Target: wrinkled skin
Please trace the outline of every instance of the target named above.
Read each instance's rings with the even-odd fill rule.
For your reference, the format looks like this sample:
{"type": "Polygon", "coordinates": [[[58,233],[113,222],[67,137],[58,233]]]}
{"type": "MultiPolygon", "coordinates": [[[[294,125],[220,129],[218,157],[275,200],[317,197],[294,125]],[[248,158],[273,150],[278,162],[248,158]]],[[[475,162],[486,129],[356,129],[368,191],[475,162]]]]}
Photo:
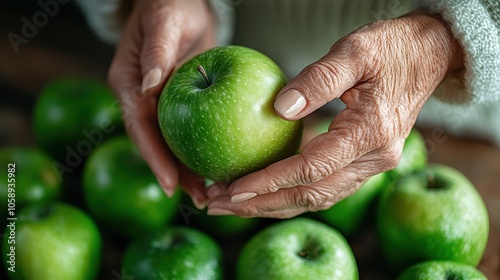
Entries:
{"type": "MultiPolygon", "coordinates": [[[[439,19],[424,14],[413,14],[402,18],[377,22],[363,27],[337,42],[323,58],[307,67],[281,91],[281,95],[291,89],[298,90],[305,99],[306,107],[293,116],[286,116],[287,119],[296,119],[304,117],[334,98],[340,98],[347,107],[333,119],[328,132],[313,139],[305,145],[301,153],[276,163],[263,170],[256,172],[238,180],[229,186],[215,185],[208,189],[209,203],[209,214],[218,215],[232,214],[249,217],[256,216],[287,218],[309,211],[327,209],[341,199],[353,193],[370,176],[394,168],[399,161],[405,140],[416,120],[418,113],[431,94],[449,72],[458,70],[463,66],[462,51],[445,24],[439,19]],[[258,194],[249,200],[237,202],[239,197],[232,197],[243,193],[249,193],[248,197],[258,194]]],[[[275,104],[278,113],[283,114],[279,104],[275,104]]]]}
{"type": "Polygon", "coordinates": [[[165,145],[158,128],[155,109],[161,88],[174,67],[189,57],[212,46],[214,42],[215,19],[204,1],[138,1],[128,20],[124,36],[118,48],[110,73],[110,82],[122,101],[128,132],[168,194],[172,193],[176,185],[180,184],[200,209],[208,203],[208,213],[214,215],[230,215],[287,218],[309,211],[315,211],[328,208],[341,199],[355,192],[368,177],[395,167],[399,161],[404,142],[415,122],[421,108],[446,75],[463,68],[463,51],[446,24],[439,17],[423,13],[413,13],[400,18],[380,21],[364,26],[336,42],[325,56],[303,69],[279,94],[275,104],[276,112],[285,119],[293,120],[303,118],[331,100],[339,97],[347,107],[333,119],[328,132],[313,139],[305,145],[301,153],[273,164],[266,168],[241,178],[228,186],[216,184],[204,191],[202,179],[180,165],[165,145]],[[159,84],[148,89],[152,77],[145,74],[156,66],[163,70],[159,84]],[[290,89],[296,90],[295,97],[300,96],[304,103],[295,110],[288,110],[291,104],[290,89]]]}
{"type": "Polygon", "coordinates": [[[169,150],[164,141],[159,128],[157,118],[157,106],[158,98],[166,81],[174,68],[193,56],[215,46],[215,31],[216,21],[212,11],[206,2],[201,0],[190,1],[178,0],[169,1],[142,0],[136,1],[127,20],[121,40],[118,45],[109,73],[109,83],[121,101],[127,133],[138,147],[143,157],[148,163],[167,195],[172,196],[176,187],[180,185],[185,186],[184,190],[193,197],[193,201],[200,209],[206,199],[203,178],[196,175],[178,162],[169,150]]]}

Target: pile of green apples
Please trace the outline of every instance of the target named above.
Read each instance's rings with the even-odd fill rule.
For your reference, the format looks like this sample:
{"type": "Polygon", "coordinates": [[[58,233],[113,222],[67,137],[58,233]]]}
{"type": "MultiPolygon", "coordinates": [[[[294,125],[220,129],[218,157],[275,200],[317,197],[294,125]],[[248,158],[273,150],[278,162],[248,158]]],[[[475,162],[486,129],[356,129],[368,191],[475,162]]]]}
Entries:
{"type": "MultiPolygon", "coordinates": [[[[351,239],[371,227],[375,228],[382,258],[391,279],[487,279],[476,267],[481,259],[488,239],[489,221],[485,204],[471,182],[460,172],[448,166],[429,164],[424,140],[418,130],[412,130],[406,141],[400,163],[396,168],[369,178],[357,192],[328,209],[285,220],[206,215],[206,210],[196,210],[188,196],[178,190],[170,199],[165,195],[155,176],[125,132],[120,105],[108,88],[100,83],[83,79],[64,78],[47,85],[35,104],[33,124],[36,147],[5,147],[0,150],[0,167],[15,163],[15,186],[10,185],[6,173],[0,173],[0,205],[2,209],[4,275],[10,279],[256,279],[359,279],[357,257],[351,247],[351,239]],[[9,201],[15,204],[14,212],[4,211],[10,208],[9,201]]],[[[288,82],[278,66],[263,54],[244,47],[228,46],[210,50],[186,62],[170,78],[159,100],[158,113],[159,127],[168,145],[180,161],[208,180],[228,182],[297,152],[302,131],[302,122],[285,122],[275,114],[272,105],[277,93],[288,82]]],[[[328,131],[326,122],[313,127],[318,134],[328,131]]]]}

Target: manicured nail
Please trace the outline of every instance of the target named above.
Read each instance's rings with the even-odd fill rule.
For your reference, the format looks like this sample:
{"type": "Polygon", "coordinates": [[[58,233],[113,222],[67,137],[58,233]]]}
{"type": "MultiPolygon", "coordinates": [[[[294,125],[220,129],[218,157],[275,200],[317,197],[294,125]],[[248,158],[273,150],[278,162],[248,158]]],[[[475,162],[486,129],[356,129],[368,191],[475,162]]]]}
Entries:
{"type": "Polygon", "coordinates": [[[193,198],[192,200],[194,205],[198,210],[202,210],[206,207],[206,203],[199,201],[198,200],[193,198]]]}
{"type": "Polygon", "coordinates": [[[207,214],[210,215],[217,216],[230,215],[234,215],[236,214],[228,210],[217,208],[211,208],[213,209],[208,209],[207,214]]]}
{"type": "Polygon", "coordinates": [[[175,190],[176,189],[169,189],[165,187],[162,181],[158,178],[157,177],[157,181],[160,185],[166,195],[170,198],[172,198],[174,194],[175,190]]]}
{"type": "Polygon", "coordinates": [[[256,194],[258,193],[251,192],[247,192],[249,193],[242,193],[235,195],[231,197],[231,202],[233,203],[237,203],[245,201],[250,199],[258,195],[256,194]]]}
{"type": "Polygon", "coordinates": [[[160,83],[162,76],[162,72],[160,68],[154,68],[150,70],[149,70],[143,78],[142,87],[141,89],[142,93],[143,93],[152,88],[156,86],[160,83]]]}
{"type": "Polygon", "coordinates": [[[274,106],[275,110],[285,118],[292,118],[302,111],[306,106],[306,100],[302,94],[298,90],[292,89],[286,92],[282,95],[275,101],[274,106]]]}

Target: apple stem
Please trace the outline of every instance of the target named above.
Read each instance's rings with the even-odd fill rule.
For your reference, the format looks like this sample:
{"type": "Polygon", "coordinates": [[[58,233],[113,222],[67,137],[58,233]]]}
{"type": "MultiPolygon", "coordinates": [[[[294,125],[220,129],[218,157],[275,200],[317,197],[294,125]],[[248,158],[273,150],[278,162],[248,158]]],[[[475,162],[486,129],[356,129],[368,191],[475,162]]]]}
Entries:
{"type": "Polygon", "coordinates": [[[428,188],[432,188],[430,189],[436,188],[436,184],[434,174],[431,172],[430,171],[427,175],[428,188]]]}
{"type": "Polygon", "coordinates": [[[307,251],[306,250],[302,250],[297,254],[301,257],[304,258],[308,258],[309,255],[307,251]]]}
{"type": "Polygon", "coordinates": [[[201,65],[198,65],[197,69],[204,79],[206,83],[207,87],[211,85],[211,83],[205,70],[201,65]]]}

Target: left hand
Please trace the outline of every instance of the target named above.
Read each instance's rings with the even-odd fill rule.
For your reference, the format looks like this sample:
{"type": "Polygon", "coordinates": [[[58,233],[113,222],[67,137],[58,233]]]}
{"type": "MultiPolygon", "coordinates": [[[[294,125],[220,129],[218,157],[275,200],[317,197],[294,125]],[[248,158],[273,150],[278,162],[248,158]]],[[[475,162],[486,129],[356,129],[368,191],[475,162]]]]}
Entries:
{"type": "Polygon", "coordinates": [[[333,119],[328,132],[313,139],[304,147],[301,153],[273,164],[264,169],[241,178],[229,186],[213,185],[206,190],[209,200],[208,213],[212,215],[235,215],[247,217],[264,217],[287,218],[306,212],[326,209],[347,196],[354,193],[366,179],[373,175],[393,168],[398,164],[405,140],[414,124],[417,116],[426,101],[448,73],[463,67],[462,51],[445,22],[438,18],[425,14],[414,13],[400,18],[376,22],[363,27],[338,41],[324,57],[307,67],[280,92],[275,103],[275,109],[283,118],[291,120],[303,118],[334,98],[340,98],[347,107],[333,119]]]}

